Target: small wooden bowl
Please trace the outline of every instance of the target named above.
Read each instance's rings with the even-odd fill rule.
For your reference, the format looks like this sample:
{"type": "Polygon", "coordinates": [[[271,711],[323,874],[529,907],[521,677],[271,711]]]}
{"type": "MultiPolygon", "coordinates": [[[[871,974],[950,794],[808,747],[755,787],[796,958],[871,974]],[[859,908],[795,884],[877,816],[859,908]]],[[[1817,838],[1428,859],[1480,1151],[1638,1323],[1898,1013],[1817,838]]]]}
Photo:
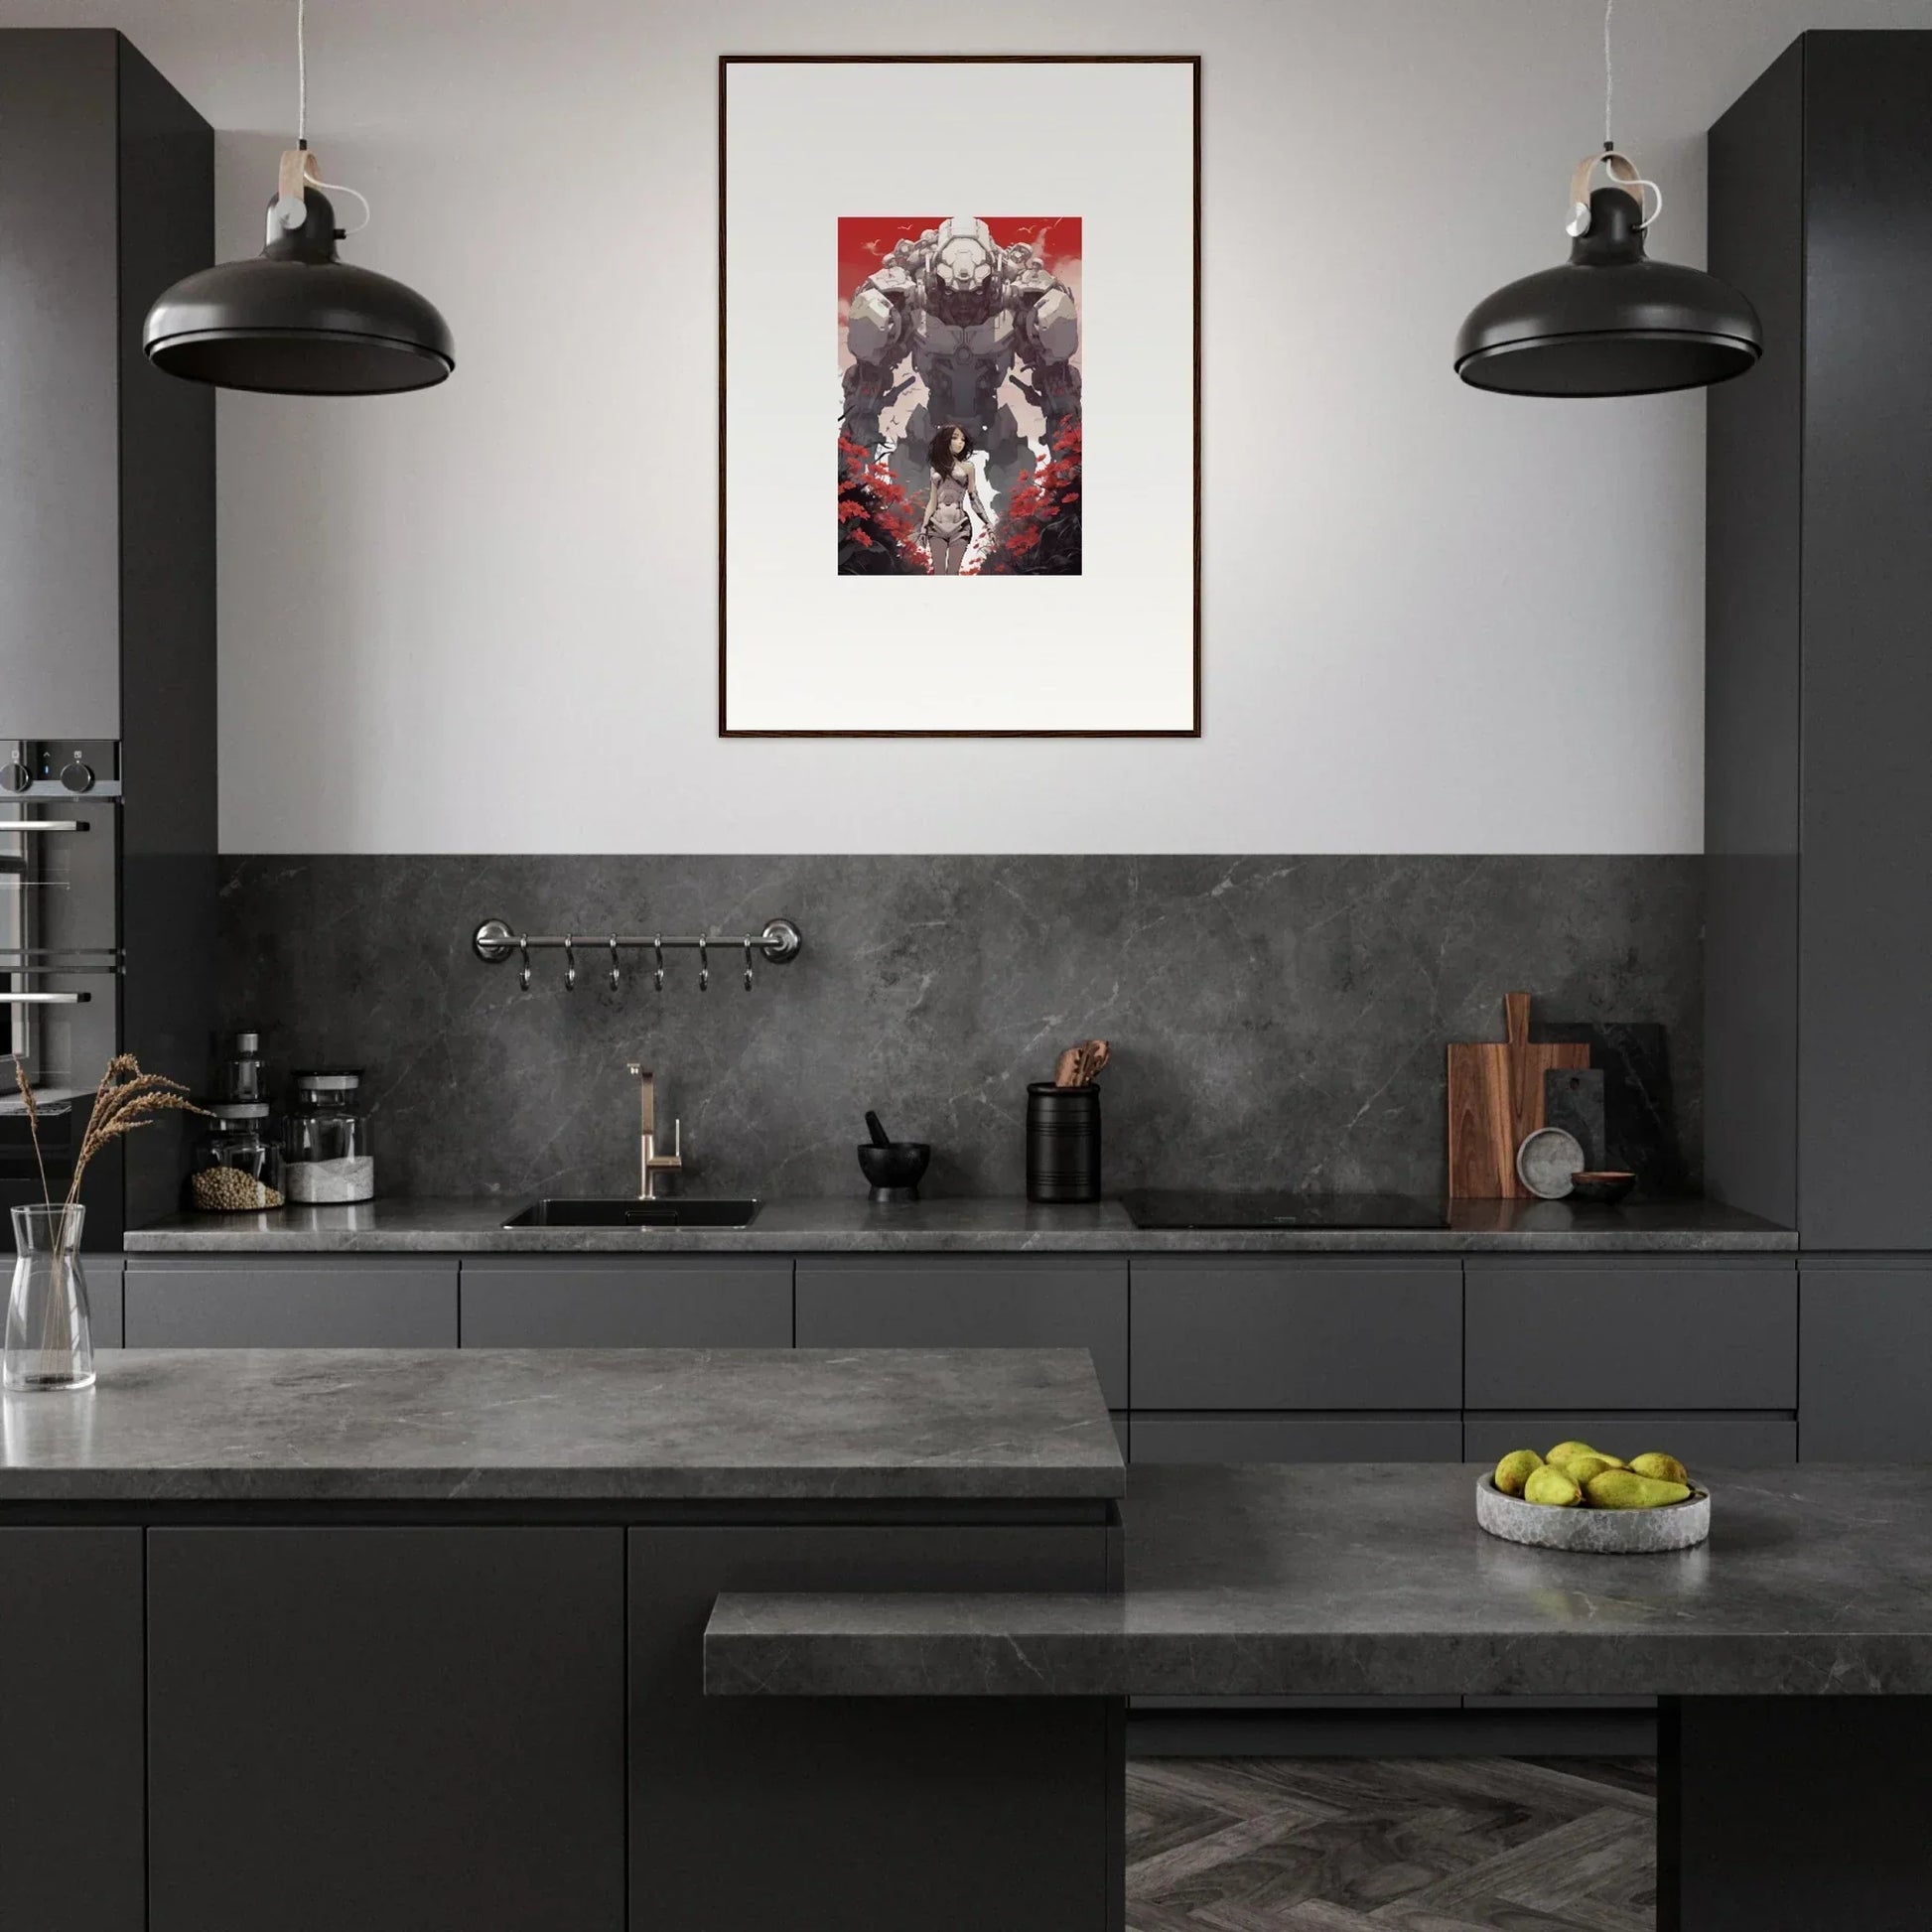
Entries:
{"type": "Polygon", "coordinates": [[[1615,1204],[1625,1198],[1633,1189],[1636,1179],[1634,1173],[1619,1171],[1584,1171],[1573,1173],[1570,1199],[1599,1204],[1615,1204]]]}

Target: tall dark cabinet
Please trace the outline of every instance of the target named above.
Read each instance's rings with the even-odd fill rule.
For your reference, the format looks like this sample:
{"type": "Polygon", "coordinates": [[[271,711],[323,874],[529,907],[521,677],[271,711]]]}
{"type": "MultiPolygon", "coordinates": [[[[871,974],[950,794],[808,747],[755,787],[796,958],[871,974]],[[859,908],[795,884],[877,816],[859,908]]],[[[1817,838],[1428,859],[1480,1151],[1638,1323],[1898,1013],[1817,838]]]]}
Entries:
{"type": "MultiPolygon", "coordinates": [[[[108,29],[0,31],[0,892],[11,896],[0,939],[0,993],[31,994],[0,1009],[0,1050],[46,1060],[52,1085],[90,1083],[109,1051],[132,1050],[148,1065],[195,1081],[203,1075],[213,1020],[216,800],[213,393],[155,372],[139,345],[144,313],[163,287],[212,259],[213,143],[210,127],[122,35],[108,29]],[[38,816],[63,826],[10,830],[38,816]]],[[[117,1247],[123,1223],[151,1219],[179,1205],[180,1122],[134,1137],[90,1174],[88,1247],[117,1247]]],[[[26,1199],[39,1191],[17,1119],[0,1120],[0,1199],[26,1199]]]]}
{"type": "Polygon", "coordinates": [[[1932,33],[1823,32],[1804,34],[1714,127],[1710,145],[1710,266],[1750,293],[1763,316],[1766,351],[1755,373],[1713,392],[1709,404],[1707,760],[1707,1177],[1712,1194],[1798,1228],[1803,1249],[1801,1455],[1930,1454],[1921,1420],[1932,1395],[1932,33]]]}

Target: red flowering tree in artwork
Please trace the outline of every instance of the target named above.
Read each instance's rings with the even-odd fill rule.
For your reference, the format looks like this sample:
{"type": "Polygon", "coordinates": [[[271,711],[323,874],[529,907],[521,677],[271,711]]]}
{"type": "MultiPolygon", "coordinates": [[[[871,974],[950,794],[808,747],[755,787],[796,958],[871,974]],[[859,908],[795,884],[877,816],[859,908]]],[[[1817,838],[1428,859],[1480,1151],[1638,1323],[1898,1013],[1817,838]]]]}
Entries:
{"type": "Polygon", "coordinates": [[[1065,417],[1048,429],[1048,461],[1038,467],[1012,491],[991,548],[977,567],[982,574],[1029,574],[1079,575],[1082,561],[1082,434],[1078,417],[1065,417]]]}
{"type": "Polygon", "coordinates": [[[838,574],[922,574],[929,566],[916,538],[919,513],[885,464],[862,445],[841,434],[838,440],[838,574]]]}

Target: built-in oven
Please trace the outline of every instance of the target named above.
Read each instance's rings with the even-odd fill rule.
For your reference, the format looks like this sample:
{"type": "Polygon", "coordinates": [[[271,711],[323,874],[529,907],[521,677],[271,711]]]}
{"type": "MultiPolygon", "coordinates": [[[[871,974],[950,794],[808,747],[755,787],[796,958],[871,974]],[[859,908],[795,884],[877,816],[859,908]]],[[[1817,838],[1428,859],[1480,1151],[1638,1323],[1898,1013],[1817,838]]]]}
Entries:
{"type": "MultiPolygon", "coordinates": [[[[94,1087],[118,1043],[122,953],[119,932],[120,792],[115,748],[110,744],[0,738],[0,1204],[40,1199],[44,1184],[58,1195],[65,1192],[94,1087]],[[41,1117],[41,1155],[37,1157],[16,1078],[16,1065],[32,1084],[41,1117]]],[[[103,1168],[102,1182],[119,1173],[117,1159],[103,1168]]]]}

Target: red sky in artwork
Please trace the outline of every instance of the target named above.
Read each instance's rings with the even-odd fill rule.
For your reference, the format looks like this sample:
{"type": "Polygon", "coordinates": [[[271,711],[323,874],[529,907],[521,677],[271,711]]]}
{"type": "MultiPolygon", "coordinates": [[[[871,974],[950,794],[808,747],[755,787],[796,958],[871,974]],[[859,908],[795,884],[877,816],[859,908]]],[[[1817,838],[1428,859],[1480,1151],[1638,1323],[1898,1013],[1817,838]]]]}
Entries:
{"type": "MultiPolygon", "coordinates": [[[[945,215],[861,216],[838,218],[838,300],[843,303],[879,265],[882,256],[900,239],[915,239],[926,229],[939,227],[945,215]]],[[[980,214],[1001,246],[1025,240],[1039,248],[1041,231],[1045,231],[1044,251],[1049,272],[1057,261],[1081,257],[1081,217],[1048,215],[1023,216],[980,214]]]]}

